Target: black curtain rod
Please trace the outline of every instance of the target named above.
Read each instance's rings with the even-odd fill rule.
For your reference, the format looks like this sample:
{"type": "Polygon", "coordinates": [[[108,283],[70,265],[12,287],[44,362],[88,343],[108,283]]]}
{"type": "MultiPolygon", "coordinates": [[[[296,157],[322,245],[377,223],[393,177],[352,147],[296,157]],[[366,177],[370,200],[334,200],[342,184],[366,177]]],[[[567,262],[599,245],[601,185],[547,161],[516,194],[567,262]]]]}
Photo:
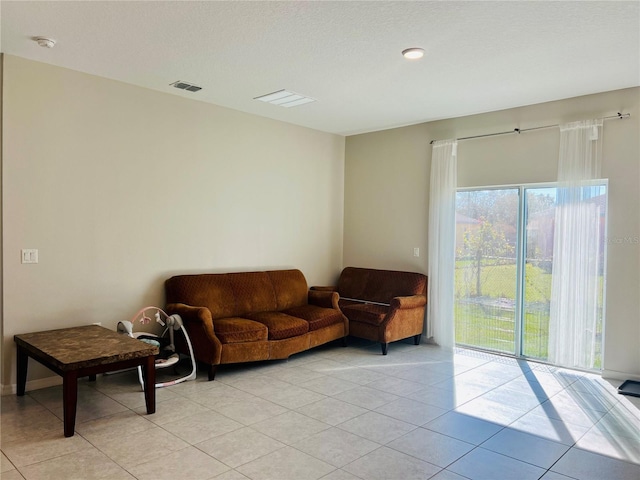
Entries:
{"type": "MultiPolygon", "coordinates": [[[[487,137],[517,133],[518,134],[525,132],[536,130],[559,127],[559,124],[553,124],[555,125],[550,125],[535,127],[528,128],[524,129],[516,128],[514,130],[480,135],[457,138],[456,140],[459,141],[487,137]]],[[[603,120],[614,119],[624,119],[630,117],[630,113],[623,114],[618,111],[617,115],[608,116],[600,118],[603,120]]],[[[429,144],[433,144],[436,140],[432,140],[429,144]]]]}

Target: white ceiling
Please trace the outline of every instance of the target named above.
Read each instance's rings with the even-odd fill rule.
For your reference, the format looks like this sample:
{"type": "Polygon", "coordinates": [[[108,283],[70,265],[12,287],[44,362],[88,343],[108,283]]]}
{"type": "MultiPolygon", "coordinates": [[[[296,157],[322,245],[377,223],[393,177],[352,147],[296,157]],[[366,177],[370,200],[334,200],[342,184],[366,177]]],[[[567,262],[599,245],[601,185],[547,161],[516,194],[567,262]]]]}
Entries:
{"type": "Polygon", "coordinates": [[[5,1],[0,2],[2,52],[10,54],[329,132],[347,135],[543,102],[640,85],[640,1],[566,2],[515,1],[499,2],[469,1],[368,2],[350,1],[287,1],[283,2],[203,1],[134,2],[126,1],[5,1]],[[282,88],[314,98],[318,101],[290,109],[253,100],[253,98],[282,88]],[[403,49],[416,46],[426,49],[423,60],[409,61],[400,56],[403,49]],[[168,86],[178,79],[204,87],[199,93],[189,93],[168,86]],[[31,38],[35,36],[48,36],[58,41],[54,49],[40,48],[31,38]]]}

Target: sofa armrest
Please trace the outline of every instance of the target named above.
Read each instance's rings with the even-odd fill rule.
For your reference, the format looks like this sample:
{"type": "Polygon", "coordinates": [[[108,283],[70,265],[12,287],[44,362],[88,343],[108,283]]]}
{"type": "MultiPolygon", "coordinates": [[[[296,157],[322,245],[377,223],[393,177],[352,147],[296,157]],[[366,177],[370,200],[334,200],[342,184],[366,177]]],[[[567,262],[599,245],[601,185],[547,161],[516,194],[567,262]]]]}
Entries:
{"type": "Polygon", "coordinates": [[[214,334],[214,330],[211,313],[207,307],[197,307],[179,303],[166,304],[166,311],[169,315],[174,314],[179,314],[184,319],[189,322],[195,322],[203,324],[206,330],[210,330],[211,334],[214,334]]]}
{"type": "Polygon", "coordinates": [[[403,309],[420,308],[426,305],[426,295],[414,295],[412,296],[398,297],[394,297],[391,301],[390,305],[391,309],[403,309]]]}
{"type": "Polygon", "coordinates": [[[337,292],[329,290],[316,290],[312,287],[308,293],[308,303],[314,305],[321,307],[327,308],[331,308],[339,310],[338,302],[339,300],[339,295],[337,292]]]}
{"type": "Polygon", "coordinates": [[[310,290],[317,291],[333,292],[337,292],[338,291],[337,286],[314,286],[310,287],[310,290]]]}
{"type": "Polygon", "coordinates": [[[205,307],[197,307],[179,303],[171,303],[166,305],[165,310],[169,315],[174,314],[179,314],[184,321],[184,325],[191,340],[197,360],[212,365],[220,364],[222,346],[220,341],[215,334],[214,327],[210,310],[205,307]]]}

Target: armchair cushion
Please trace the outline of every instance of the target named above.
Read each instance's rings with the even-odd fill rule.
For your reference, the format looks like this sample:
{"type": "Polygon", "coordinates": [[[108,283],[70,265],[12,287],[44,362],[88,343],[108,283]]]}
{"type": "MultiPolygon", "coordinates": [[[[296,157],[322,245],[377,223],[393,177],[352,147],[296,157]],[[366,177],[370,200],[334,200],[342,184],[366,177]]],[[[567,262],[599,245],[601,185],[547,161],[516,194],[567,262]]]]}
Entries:
{"type": "Polygon", "coordinates": [[[388,312],[388,307],[371,304],[353,304],[342,308],[345,314],[349,318],[350,322],[360,322],[377,326],[382,324],[388,312]]]}

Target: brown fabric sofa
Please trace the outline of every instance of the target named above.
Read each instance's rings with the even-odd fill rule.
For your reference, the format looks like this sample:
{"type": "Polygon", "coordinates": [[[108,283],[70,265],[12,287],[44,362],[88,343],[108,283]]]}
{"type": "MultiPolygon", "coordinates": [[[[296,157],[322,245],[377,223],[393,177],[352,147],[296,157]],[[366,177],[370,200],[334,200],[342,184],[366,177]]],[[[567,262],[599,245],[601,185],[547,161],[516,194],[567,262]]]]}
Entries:
{"type": "Polygon", "coordinates": [[[304,275],[298,270],[279,270],[275,271],[211,274],[177,275],[165,281],[166,313],[181,315],[192,343],[196,359],[208,366],[209,380],[214,380],[217,365],[275,359],[286,359],[291,355],[348,335],[348,322],[338,307],[338,293],[309,291],[304,275]]]}
{"type": "Polygon", "coordinates": [[[339,304],[340,308],[349,321],[349,333],[353,336],[380,342],[383,356],[387,354],[388,343],[413,336],[415,345],[419,344],[423,330],[427,287],[427,277],[419,273],[351,267],[343,268],[336,287],[312,287],[313,291],[338,292],[340,296],[339,304]]]}

